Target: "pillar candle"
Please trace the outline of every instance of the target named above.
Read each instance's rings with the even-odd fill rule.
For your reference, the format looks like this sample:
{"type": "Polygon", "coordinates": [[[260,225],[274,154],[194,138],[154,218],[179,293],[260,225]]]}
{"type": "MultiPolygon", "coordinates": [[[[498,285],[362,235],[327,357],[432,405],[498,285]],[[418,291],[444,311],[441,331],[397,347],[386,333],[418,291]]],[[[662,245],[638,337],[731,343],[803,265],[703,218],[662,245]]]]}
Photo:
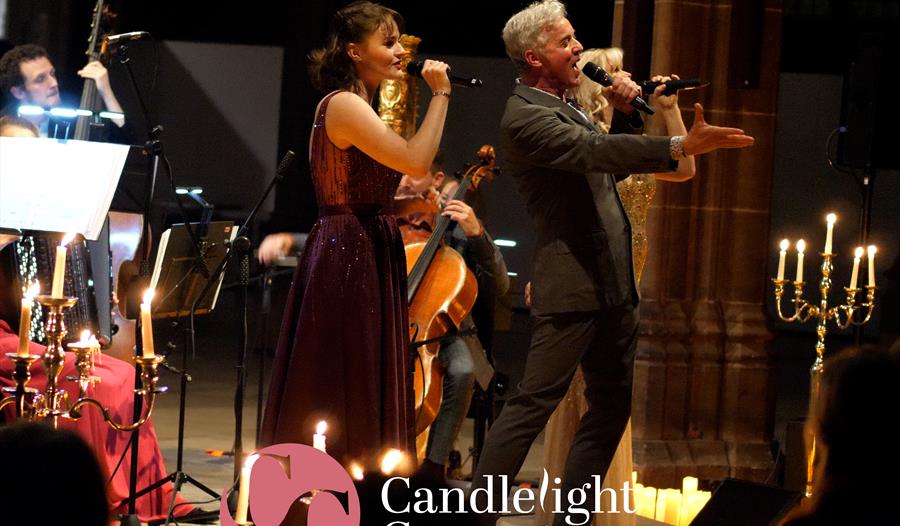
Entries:
{"type": "Polygon", "coordinates": [[[784,275],[786,258],[786,252],[789,247],[789,240],[783,239],[780,244],[780,250],[778,267],[777,274],[777,280],[781,281],[784,279],[784,275]]]}
{"type": "Polygon", "coordinates": [[[326,452],[326,441],[325,432],[327,428],[327,423],[324,421],[320,421],[317,425],[316,432],[313,438],[313,447],[323,452],[326,452]]]}
{"type": "Polygon", "coordinates": [[[17,352],[18,356],[23,357],[29,355],[29,349],[31,326],[32,309],[34,297],[39,291],[39,283],[37,282],[26,291],[21,303],[19,331],[19,338],[17,352]]]}
{"type": "Polygon", "coordinates": [[[824,253],[831,254],[832,248],[833,231],[834,225],[836,221],[836,215],[833,213],[829,213],[826,218],[827,222],[827,227],[826,240],[824,249],[824,253]]]}
{"type": "Polygon", "coordinates": [[[154,347],[152,327],[151,308],[151,303],[155,292],[154,289],[147,289],[143,297],[143,301],[140,306],[142,345],[142,356],[145,358],[152,358],[154,355],[154,347]]]}
{"type": "Polygon", "coordinates": [[[803,278],[804,254],[806,246],[804,239],[799,239],[796,245],[798,252],[797,269],[796,278],[795,282],[802,282],[803,278]]]}
{"type": "Polygon", "coordinates": [[[65,273],[65,265],[67,253],[67,245],[74,238],[74,234],[67,234],[61,241],[56,250],[54,269],[51,291],[51,296],[55,298],[62,298],[63,294],[65,273]]]}
{"type": "Polygon", "coordinates": [[[849,289],[856,289],[858,278],[859,267],[861,258],[864,252],[863,247],[857,247],[855,251],[854,261],[852,271],[849,289]]]}
{"type": "Polygon", "coordinates": [[[868,286],[875,287],[875,265],[874,260],[877,249],[875,245],[869,245],[867,251],[868,249],[868,286]]]}
{"type": "Polygon", "coordinates": [[[241,472],[237,505],[235,516],[235,522],[239,524],[246,524],[249,506],[250,480],[253,465],[258,458],[258,455],[252,454],[246,460],[241,472]]]}

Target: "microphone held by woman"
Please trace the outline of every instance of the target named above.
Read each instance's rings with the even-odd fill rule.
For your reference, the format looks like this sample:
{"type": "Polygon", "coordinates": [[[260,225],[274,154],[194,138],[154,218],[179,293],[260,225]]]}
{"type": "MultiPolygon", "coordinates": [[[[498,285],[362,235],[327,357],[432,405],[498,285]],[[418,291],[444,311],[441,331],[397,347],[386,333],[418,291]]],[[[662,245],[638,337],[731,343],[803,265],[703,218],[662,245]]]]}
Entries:
{"type": "MultiPolygon", "coordinates": [[[[462,77],[454,75],[448,75],[450,82],[455,86],[479,88],[483,87],[483,83],[480,79],[469,77],[462,77]]],[[[407,73],[417,77],[422,78],[422,70],[424,66],[424,60],[419,60],[409,63],[406,69],[407,73]]]]}

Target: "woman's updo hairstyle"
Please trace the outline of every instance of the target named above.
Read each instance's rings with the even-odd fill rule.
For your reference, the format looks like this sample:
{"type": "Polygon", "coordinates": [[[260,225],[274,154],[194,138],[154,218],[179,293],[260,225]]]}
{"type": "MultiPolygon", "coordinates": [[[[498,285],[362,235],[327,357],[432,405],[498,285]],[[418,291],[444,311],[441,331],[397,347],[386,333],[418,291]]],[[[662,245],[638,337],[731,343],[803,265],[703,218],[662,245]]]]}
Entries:
{"type": "Polygon", "coordinates": [[[369,1],[355,1],[340,10],[332,17],[325,46],[310,53],[309,73],[313,86],[321,92],[328,92],[353,86],[358,81],[354,64],[347,51],[347,46],[351,43],[360,43],[372,33],[383,26],[390,26],[394,24],[402,31],[403,20],[400,14],[391,9],[369,1]]]}

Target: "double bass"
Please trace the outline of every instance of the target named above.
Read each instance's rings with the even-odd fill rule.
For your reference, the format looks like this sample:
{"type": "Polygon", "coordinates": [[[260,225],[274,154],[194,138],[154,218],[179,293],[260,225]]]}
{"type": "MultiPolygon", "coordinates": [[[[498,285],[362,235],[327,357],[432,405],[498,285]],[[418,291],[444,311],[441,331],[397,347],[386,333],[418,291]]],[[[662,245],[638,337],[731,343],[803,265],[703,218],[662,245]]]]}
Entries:
{"type": "MultiPolygon", "coordinates": [[[[442,337],[451,330],[455,330],[471,310],[477,296],[477,280],[458,252],[440,244],[451,221],[447,216],[437,215],[434,227],[426,242],[415,242],[404,245],[407,263],[410,334],[411,346],[416,352],[414,385],[417,435],[424,433],[435,419],[441,403],[443,374],[437,357],[442,337]]],[[[469,188],[477,188],[485,176],[491,180],[495,172],[495,154],[492,145],[483,145],[478,152],[479,161],[466,171],[453,199],[463,199],[469,188]]]]}

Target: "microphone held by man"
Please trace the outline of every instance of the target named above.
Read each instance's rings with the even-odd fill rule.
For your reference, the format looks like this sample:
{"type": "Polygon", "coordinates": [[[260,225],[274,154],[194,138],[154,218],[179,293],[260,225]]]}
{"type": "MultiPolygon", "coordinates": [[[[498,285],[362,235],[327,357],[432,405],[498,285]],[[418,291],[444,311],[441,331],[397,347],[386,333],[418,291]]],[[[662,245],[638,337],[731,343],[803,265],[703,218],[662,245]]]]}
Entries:
{"type": "MultiPolygon", "coordinates": [[[[613,85],[613,80],[607,72],[592,62],[586,62],[582,68],[584,75],[595,82],[608,87],[613,85]]],[[[631,106],[638,110],[652,116],[656,112],[639,96],[635,96],[630,102],[631,106]]]]}

